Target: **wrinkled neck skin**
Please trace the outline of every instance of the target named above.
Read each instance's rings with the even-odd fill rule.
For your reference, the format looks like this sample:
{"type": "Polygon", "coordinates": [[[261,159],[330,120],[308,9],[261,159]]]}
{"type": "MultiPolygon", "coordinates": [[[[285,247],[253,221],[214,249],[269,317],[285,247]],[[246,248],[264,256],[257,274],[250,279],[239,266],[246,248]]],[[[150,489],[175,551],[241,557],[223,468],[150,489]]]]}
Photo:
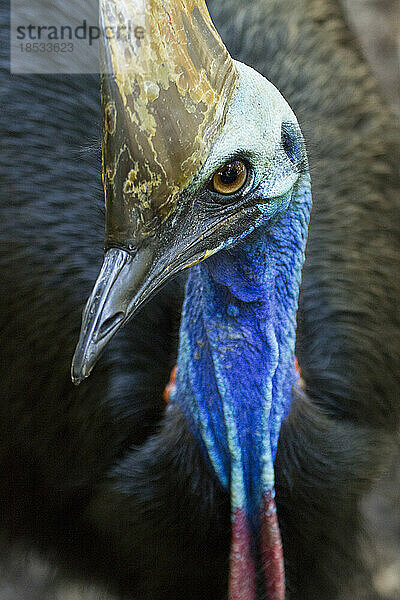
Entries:
{"type": "Polygon", "coordinates": [[[248,502],[256,497],[255,480],[266,489],[274,484],[273,467],[281,422],[288,412],[292,397],[292,387],[296,380],[294,356],[297,304],[307,231],[310,202],[309,185],[307,179],[299,188],[295,198],[282,200],[286,206],[280,214],[274,215],[232,248],[223,250],[190,269],[182,314],[176,388],[171,401],[179,404],[189,420],[194,434],[205,452],[222,485],[231,490],[233,506],[244,506],[240,491],[244,485],[251,493],[248,502]],[[235,471],[237,463],[243,463],[243,482],[236,480],[241,475],[235,471]]]}
{"type": "MultiPolygon", "coordinates": [[[[191,268],[187,283],[181,325],[176,387],[171,399],[171,404],[178,404],[186,415],[194,435],[222,485],[230,491],[233,523],[240,517],[245,521],[246,536],[250,539],[257,538],[260,531],[260,516],[265,498],[273,499],[274,473],[273,467],[281,424],[288,413],[292,398],[292,390],[297,378],[294,363],[296,313],[311,201],[309,176],[303,176],[295,191],[259,207],[264,213],[263,223],[233,247],[222,250],[205,261],[191,268]]],[[[238,545],[239,553],[247,543],[241,539],[238,545]]]]}

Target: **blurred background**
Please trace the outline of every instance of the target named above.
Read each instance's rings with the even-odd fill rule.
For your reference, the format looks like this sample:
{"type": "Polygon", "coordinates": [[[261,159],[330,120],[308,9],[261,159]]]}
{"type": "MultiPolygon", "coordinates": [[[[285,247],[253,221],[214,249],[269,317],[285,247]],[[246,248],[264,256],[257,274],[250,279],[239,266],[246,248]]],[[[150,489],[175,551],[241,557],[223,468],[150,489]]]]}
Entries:
{"type": "Polygon", "coordinates": [[[380,81],[387,96],[398,116],[400,115],[400,0],[341,0],[347,13],[350,24],[357,34],[364,52],[371,64],[376,75],[380,81]]]}
{"type": "MultiPolygon", "coordinates": [[[[376,489],[365,499],[364,510],[368,533],[377,551],[377,556],[372,557],[366,548],[366,560],[370,561],[374,574],[375,589],[371,594],[367,592],[358,598],[344,598],[340,600],[400,600],[400,442],[399,451],[385,478],[377,484],[376,489]]],[[[400,119],[400,0],[342,0],[350,25],[359,37],[362,48],[396,114],[400,119]]],[[[0,565],[0,600],[112,600],[99,590],[89,590],[78,586],[60,585],[57,581],[57,573],[37,557],[18,554],[18,556],[10,556],[7,562],[0,565]]]]}
{"type": "MultiPolygon", "coordinates": [[[[400,119],[400,0],[342,0],[351,26],[358,36],[363,50],[396,114],[400,119]]],[[[373,493],[365,500],[364,509],[369,534],[377,551],[377,558],[369,558],[373,564],[375,586],[378,597],[384,600],[400,600],[400,442],[398,452],[385,479],[379,483],[373,493]]]]}

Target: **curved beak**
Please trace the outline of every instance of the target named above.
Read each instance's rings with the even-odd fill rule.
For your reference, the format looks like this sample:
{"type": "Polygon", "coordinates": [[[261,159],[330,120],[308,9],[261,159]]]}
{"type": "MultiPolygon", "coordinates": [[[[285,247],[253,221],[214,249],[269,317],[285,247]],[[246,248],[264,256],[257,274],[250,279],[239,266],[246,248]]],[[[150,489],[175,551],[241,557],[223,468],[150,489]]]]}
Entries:
{"type": "Polygon", "coordinates": [[[153,263],[151,250],[142,249],[133,256],[121,249],[113,248],[106,252],[103,265],[83,313],[80,337],[73,358],[71,372],[72,380],[76,385],[89,375],[101,353],[111,338],[116,332],[148,298],[159,285],[159,278],[151,278],[150,271],[153,263]]]}
{"type": "Polygon", "coordinates": [[[113,336],[154,293],[176,274],[214,254],[222,247],[221,240],[232,238],[232,231],[246,231],[248,224],[256,218],[257,208],[251,207],[225,218],[218,215],[198,220],[194,219],[190,210],[181,212],[179,222],[172,225],[168,221],[158,234],[133,253],[114,247],[107,250],[102,267],[83,313],[80,337],[73,358],[71,372],[73,383],[78,384],[89,375],[104,348],[113,336]]]}

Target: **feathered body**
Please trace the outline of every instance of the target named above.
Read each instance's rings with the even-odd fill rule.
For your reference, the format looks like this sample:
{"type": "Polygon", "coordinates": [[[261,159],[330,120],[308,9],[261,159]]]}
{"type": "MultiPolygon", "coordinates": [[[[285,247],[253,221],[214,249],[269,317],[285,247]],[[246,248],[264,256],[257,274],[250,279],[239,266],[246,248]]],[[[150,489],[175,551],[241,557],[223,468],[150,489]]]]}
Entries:
{"type": "MultiPolygon", "coordinates": [[[[0,114],[2,132],[8,140],[1,162],[1,344],[0,493],[2,538],[34,547],[63,568],[68,576],[99,582],[126,597],[143,599],[226,597],[230,532],[229,498],[210,472],[185,418],[175,406],[166,412],[161,395],[175,361],[184,277],[167,285],[111,343],[96,369],[96,375],[76,389],[70,383],[69,366],[79,328],[82,303],[87,296],[100,264],[103,233],[98,152],[86,149],[99,138],[99,82],[96,77],[6,76],[2,91],[4,109],[0,114]]],[[[296,350],[306,390],[297,390],[290,414],[282,426],[275,466],[277,507],[284,547],[288,598],[333,600],[358,585],[373,597],[371,582],[363,571],[358,547],[360,532],[359,499],[380,474],[392,446],[399,420],[398,385],[400,338],[398,246],[400,241],[398,156],[399,131],[346,26],[337,2],[330,0],[259,0],[246,5],[235,0],[209,2],[210,13],[231,54],[266,75],[290,102],[305,132],[310,158],[314,204],[300,298],[296,350]]]]}

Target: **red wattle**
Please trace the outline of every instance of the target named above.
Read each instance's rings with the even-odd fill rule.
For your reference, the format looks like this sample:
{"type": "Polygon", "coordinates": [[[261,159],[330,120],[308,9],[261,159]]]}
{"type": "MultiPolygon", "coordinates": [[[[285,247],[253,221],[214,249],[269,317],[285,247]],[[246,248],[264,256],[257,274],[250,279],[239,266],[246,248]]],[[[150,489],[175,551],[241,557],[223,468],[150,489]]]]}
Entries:
{"type": "Polygon", "coordinates": [[[229,594],[229,600],[254,600],[255,596],[255,568],[254,561],[251,554],[251,536],[247,518],[245,512],[241,509],[235,509],[233,517],[230,565],[229,594]]]}
{"type": "Polygon", "coordinates": [[[285,596],[285,583],[284,566],[282,544],[273,492],[268,492],[263,495],[261,522],[261,558],[265,576],[265,582],[268,600],[284,600],[285,596]]]}

